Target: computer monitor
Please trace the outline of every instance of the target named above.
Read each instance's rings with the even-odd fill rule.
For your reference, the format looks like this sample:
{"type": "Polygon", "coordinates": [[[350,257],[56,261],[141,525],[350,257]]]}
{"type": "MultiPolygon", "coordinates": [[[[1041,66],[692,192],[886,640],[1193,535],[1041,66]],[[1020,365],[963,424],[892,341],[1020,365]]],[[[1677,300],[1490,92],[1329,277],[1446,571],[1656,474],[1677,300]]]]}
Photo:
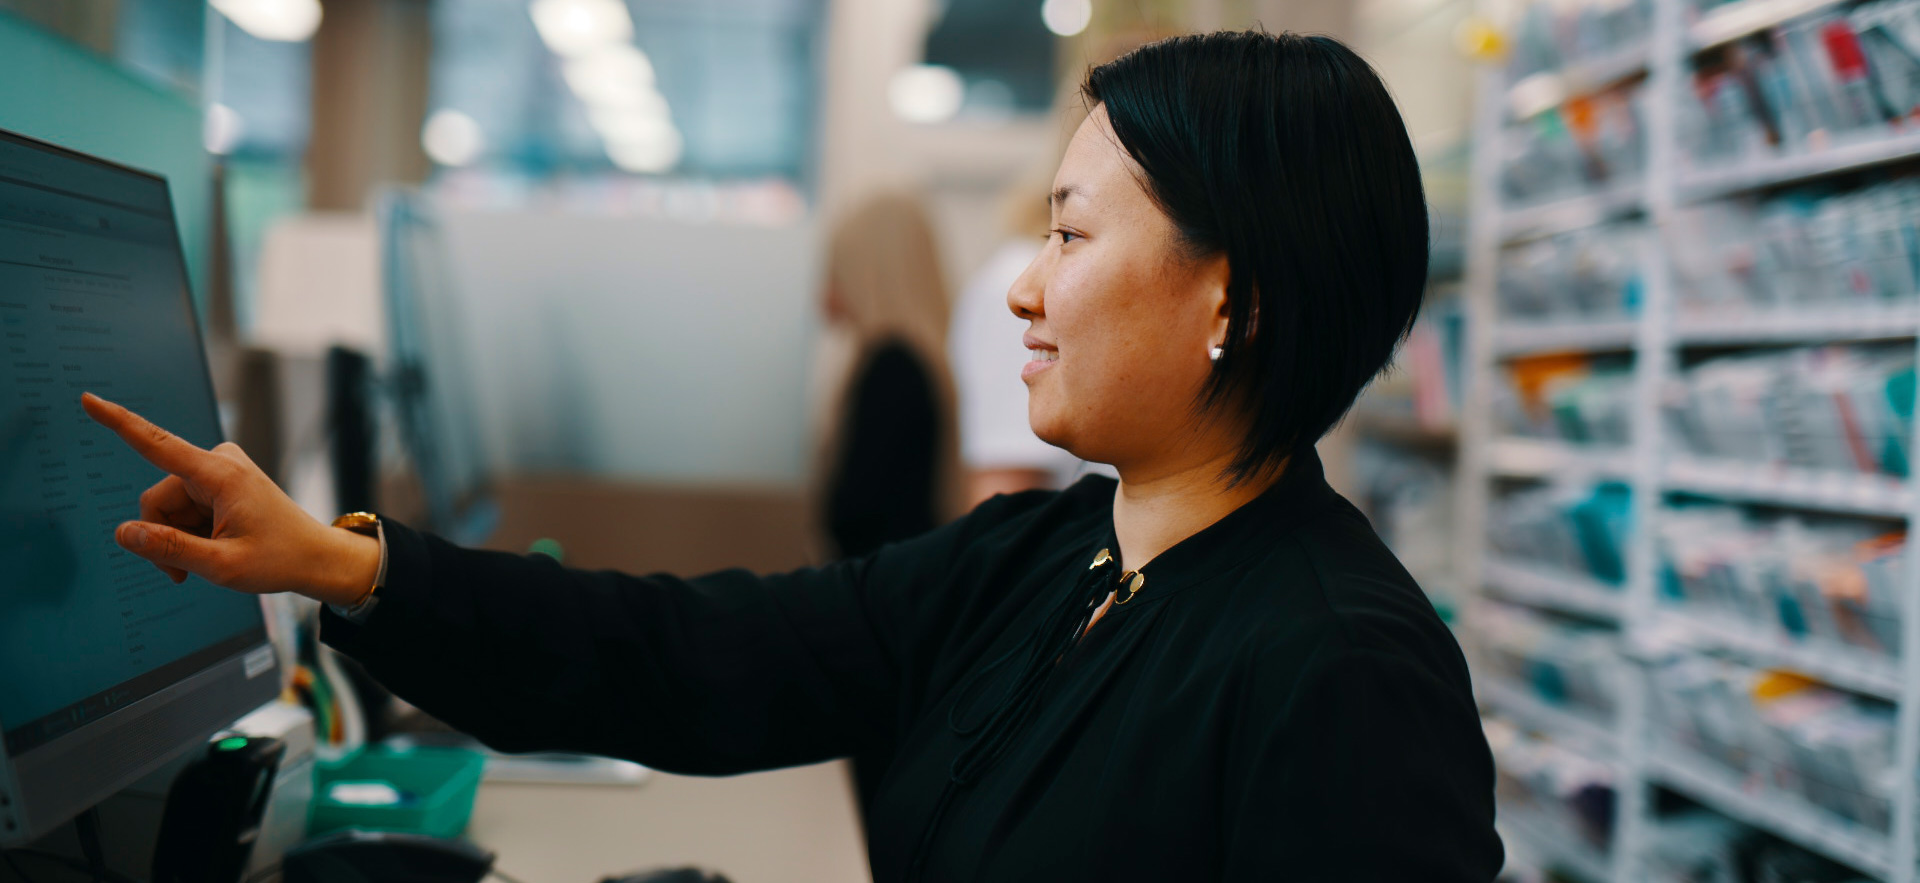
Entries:
{"type": "Polygon", "coordinates": [[[472,381],[474,365],[466,359],[466,327],[439,223],[423,197],[413,191],[386,192],[379,204],[384,292],[389,315],[390,387],[401,433],[426,498],[427,527],[458,543],[472,545],[485,541],[497,522],[498,509],[493,496],[472,381]]]}
{"type": "Polygon", "coordinates": [[[81,411],[78,396],[88,390],[118,401],[202,447],[220,443],[222,435],[166,180],[0,130],[0,847],[29,842],[164,764],[276,695],[281,687],[259,600],[193,578],[180,585],[114,543],[115,525],[138,516],[138,495],[163,475],[81,411]]]}

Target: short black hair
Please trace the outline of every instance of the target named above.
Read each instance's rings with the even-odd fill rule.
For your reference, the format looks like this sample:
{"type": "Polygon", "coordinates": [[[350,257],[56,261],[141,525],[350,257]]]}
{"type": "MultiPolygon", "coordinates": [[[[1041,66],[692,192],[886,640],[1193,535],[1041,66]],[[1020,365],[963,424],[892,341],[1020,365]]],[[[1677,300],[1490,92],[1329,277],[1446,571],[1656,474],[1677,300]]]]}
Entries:
{"type": "Polygon", "coordinates": [[[1144,173],[1144,187],[1194,256],[1225,255],[1229,268],[1229,326],[1223,356],[1216,362],[1200,407],[1204,410],[1232,403],[1252,408],[1250,429],[1230,470],[1237,481],[1275,467],[1302,446],[1313,444],[1337,423],[1411,330],[1427,278],[1430,231],[1419,167],[1404,123],[1381,77],[1351,49],[1329,37],[1250,31],[1181,36],[1152,43],[1090,70],[1081,90],[1089,103],[1105,106],[1114,134],[1144,173]]]}

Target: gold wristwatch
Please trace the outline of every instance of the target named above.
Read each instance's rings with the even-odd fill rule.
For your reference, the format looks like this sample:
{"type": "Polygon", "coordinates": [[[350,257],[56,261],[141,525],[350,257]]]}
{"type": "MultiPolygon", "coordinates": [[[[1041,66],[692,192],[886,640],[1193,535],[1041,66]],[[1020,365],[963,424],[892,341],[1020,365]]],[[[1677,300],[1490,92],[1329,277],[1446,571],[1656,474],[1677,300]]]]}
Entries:
{"type": "MultiPolygon", "coordinates": [[[[344,514],[334,520],[331,526],[381,540],[381,518],[375,513],[361,511],[344,514]]],[[[379,587],[380,577],[384,572],[384,547],[382,553],[382,566],[377,574],[373,583],[354,603],[346,607],[347,615],[362,611],[369,605],[379,587]]]]}

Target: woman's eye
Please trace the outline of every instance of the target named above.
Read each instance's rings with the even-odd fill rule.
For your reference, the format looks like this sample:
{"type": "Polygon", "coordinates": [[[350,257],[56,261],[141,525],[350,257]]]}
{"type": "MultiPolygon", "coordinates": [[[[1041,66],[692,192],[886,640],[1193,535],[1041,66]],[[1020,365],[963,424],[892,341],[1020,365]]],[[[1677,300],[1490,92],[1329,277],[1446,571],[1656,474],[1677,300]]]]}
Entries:
{"type": "Polygon", "coordinates": [[[1063,245],[1075,239],[1081,238],[1078,234],[1062,229],[1057,229],[1053,232],[1060,236],[1063,245]]]}

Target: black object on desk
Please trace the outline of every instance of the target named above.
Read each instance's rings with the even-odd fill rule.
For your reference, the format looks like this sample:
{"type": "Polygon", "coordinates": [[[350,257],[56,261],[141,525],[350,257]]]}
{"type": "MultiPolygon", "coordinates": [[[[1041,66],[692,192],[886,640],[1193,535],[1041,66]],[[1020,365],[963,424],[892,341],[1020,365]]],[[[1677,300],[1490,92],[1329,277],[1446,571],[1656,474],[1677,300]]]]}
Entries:
{"type": "Polygon", "coordinates": [[[336,508],[346,512],[376,510],[376,447],[377,433],[374,398],[375,391],[372,360],[361,352],[335,345],[327,352],[327,418],[330,435],[330,457],[333,470],[336,508]]]}
{"type": "Polygon", "coordinates": [[[347,829],[320,836],[288,851],[283,863],[284,883],[478,883],[491,871],[496,855],[466,841],[395,832],[347,829]]]}
{"type": "Polygon", "coordinates": [[[620,877],[606,877],[600,883],[731,883],[725,877],[695,868],[683,868],[681,869],[668,869],[637,873],[620,877]]]}
{"type": "Polygon", "coordinates": [[[238,883],[247,865],[286,745],[277,739],[233,736],[212,742],[203,756],[182,769],[170,787],[158,836],[152,868],[153,883],[238,883]]]}

